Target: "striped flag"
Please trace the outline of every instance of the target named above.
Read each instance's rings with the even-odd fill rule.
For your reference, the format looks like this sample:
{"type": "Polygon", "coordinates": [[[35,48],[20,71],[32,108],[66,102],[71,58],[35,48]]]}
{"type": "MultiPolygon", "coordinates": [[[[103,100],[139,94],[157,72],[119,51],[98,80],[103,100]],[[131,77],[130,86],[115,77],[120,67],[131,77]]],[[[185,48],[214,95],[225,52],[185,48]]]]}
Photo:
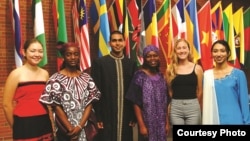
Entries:
{"type": "Polygon", "coordinates": [[[130,54],[130,47],[129,38],[130,40],[129,35],[129,24],[128,15],[127,11],[126,4],[125,0],[123,0],[123,7],[122,5],[123,9],[123,31],[122,31],[124,35],[126,47],[125,48],[125,53],[129,58],[131,57],[130,54]]]}
{"type": "Polygon", "coordinates": [[[169,65],[171,56],[172,48],[172,28],[170,28],[171,26],[171,7],[170,0],[164,0],[161,5],[159,9],[157,11],[157,17],[158,23],[157,21],[158,26],[159,36],[159,46],[161,49],[165,58],[166,61],[169,65]]]}
{"type": "Polygon", "coordinates": [[[45,37],[44,22],[43,17],[42,4],[41,0],[33,0],[32,3],[33,1],[32,6],[33,6],[33,10],[32,14],[33,12],[34,26],[34,32],[35,38],[36,38],[42,43],[43,49],[43,57],[39,64],[40,67],[42,67],[46,65],[47,63],[47,58],[46,41],[45,37]]]}
{"type": "Polygon", "coordinates": [[[91,66],[90,55],[90,54],[89,35],[87,17],[87,13],[86,6],[84,0],[75,0],[73,4],[72,11],[73,25],[74,29],[74,33],[75,41],[79,44],[80,48],[80,66],[81,70],[84,70],[90,67],[91,66]]]}
{"type": "Polygon", "coordinates": [[[118,30],[122,32],[123,26],[123,14],[124,16],[123,6],[125,1],[123,0],[113,0],[113,1],[108,10],[108,15],[110,28],[111,32],[115,30],[118,30]]]}
{"type": "Polygon", "coordinates": [[[186,22],[184,12],[185,1],[183,0],[178,0],[176,4],[172,7],[171,11],[172,17],[172,24],[173,36],[175,40],[179,39],[180,38],[185,38],[186,40],[186,33],[187,31],[186,26],[186,22]]]}
{"type": "Polygon", "coordinates": [[[245,59],[244,61],[245,57],[245,53],[244,46],[245,48],[244,42],[245,38],[244,37],[244,29],[243,12],[243,7],[239,8],[233,15],[234,23],[233,22],[234,26],[234,30],[236,35],[234,37],[235,41],[236,57],[237,64],[234,64],[239,68],[241,68],[242,65],[244,65],[245,59]]]}
{"type": "Polygon", "coordinates": [[[110,31],[108,17],[107,13],[106,0],[100,0],[100,11],[99,15],[100,19],[100,23],[99,38],[99,56],[103,56],[109,54],[109,53],[111,49],[108,44],[110,36],[110,31]]]}
{"type": "Polygon", "coordinates": [[[198,16],[199,32],[200,41],[201,55],[201,63],[203,70],[207,70],[212,68],[213,66],[213,61],[211,53],[212,40],[211,29],[212,31],[211,22],[211,13],[210,15],[211,6],[210,1],[207,1],[201,8],[198,12],[198,16]],[[204,18],[205,17],[207,18],[204,18]]]}
{"type": "Polygon", "coordinates": [[[200,47],[199,30],[198,32],[199,28],[197,17],[197,13],[196,0],[190,0],[188,4],[187,2],[186,8],[185,15],[187,26],[187,40],[188,40],[190,44],[191,50],[194,56],[194,61],[196,62],[200,59],[201,55],[200,51],[200,47]]]}
{"type": "Polygon", "coordinates": [[[21,23],[19,9],[19,0],[11,0],[9,1],[10,7],[10,11],[12,22],[13,31],[14,43],[15,49],[14,47],[15,61],[16,67],[18,67],[22,66],[22,56],[21,52],[22,44],[21,27],[21,23]]]}
{"type": "Polygon", "coordinates": [[[141,63],[141,58],[138,56],[139,52],[139,48],[140,42],[139,44],[140,39],[141,25],[140,14],[141,8],[141,1],[139,0],[131,0],[129,3],[127,8],[129,17],[129,22],[128,22],[130,26],[129,25],[129,30],[130,36],[129,34],[130,42],[130,57],[137,62],[138,66],[140,66],[142,62],[141,63]]]}
{"type": "Polygon", "coordinates": [[[223,14],[222,10],[221,1],[218,1],[215,6],[211,9],[211,14],[212,30],[212,42],[215,42],[217,40],[223,40],[224,38],[223,20],[223,14]]]}
{"type": "Polygon", "coordinates": [[[155,0],[147,0],[143,8],[143,13],[144,23],[145,31],[146,45],[154,45],[158,47],[159,47],[158,38],[157,22],[156,9],[155,0]]]}
{"type": "Polygon", "coordinates": [[[234,39],[234,35],[233,20],[233,16],[232,9],[233,11],[232,4],[231,2],[224,10],[223,13],[223,23],[225,35],[225,39],[228,43],[230,47],[231,53],[229,59],[229,61],[233,61],[234,62],[236,58],[235,44],[234,39]]]}
{"type": "MultiPolygon", "coordinates": [[[[67,33],[66,24],[64,8],[64,1],[62,0],[53,0],[52,9],[53,16],[54,26],[56,32],[57,40],[57,44],[60,45],[68,42],[67,33]]],[[[63,61],[62,55],[61,54],[59,50],[57,50],[57,67],[59,71],[61,65],[63,61]]]]}
{"type": "Polygon", "coordinates": [[[245,10],[243,15],[244,19],[243,17],[244,23],[244,36],[246,40],[244,41],[245,47],[245,61],[244,65],[246,68],[250,68],[250,39],[249,41],[250,37],[250,7],[246,10],[245,10]]]}
{"type": "Polygon", "coordinates": [[[98,39],[99,55],[97,56],[101,57],[105,55],[109,54],[111,49],[108,44],[109,43],[110,31],[108,17],[107,12],[106,1],[104,0],[93,0],[93,2],[90,8],[92,23],[94,27],[93,28],[94,32],[97,36],[98,39]]]}

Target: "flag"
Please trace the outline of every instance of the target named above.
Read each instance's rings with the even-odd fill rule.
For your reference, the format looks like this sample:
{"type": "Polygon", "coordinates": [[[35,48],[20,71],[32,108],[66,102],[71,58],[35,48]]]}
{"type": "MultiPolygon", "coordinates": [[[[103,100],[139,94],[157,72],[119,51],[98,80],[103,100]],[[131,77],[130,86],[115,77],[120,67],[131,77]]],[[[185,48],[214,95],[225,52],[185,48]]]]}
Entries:
{"type": "Polygon", "coordinates": [[[130,16],[131,22],[133,29],[132,31],[131,29],[132,35],[132,40],[136,42],[138,44],[139,44],[141,27],[141,22],[140,18],[141,10],[141,4],[140,0],[131,0],[128,5],[128,13],[130,16]]]}
{"type": "Polygon", "coordinates": [[[174,40],[176,40],[180,38],[185,38],[186,40],[186,34],[187,30],[185,17],[184,12],[185,1],[183,0],[178,0],[176,4],[172,7],[171,11],[172,17],[171,15],[172,19],[172,28],[173,36],[174,40]]]}
{"type": "Polygon", "coordinates": [[[126,8],[126,4],[125,0],[123,0],[123,7],[122,5],[123,9],[123,19],[124,17],[123,22],[123,29],[122,33],[123,31],[126,46],[125,49],[125,53],[130,59],[130,45],[129,41],[130,43],[129,38],[129,25],[128,21],[129,23],[127,10],[126,8]]]}
{"type": "Polygon", "coordinates": [[[10,7],[10,12],[11,16],[10,14],[12,21],[13,33],[14,41],[14,45],[15,47],[14,46],[15,61],[16,67],[18,67],[22,66],[22,56],[23,58],[21,51],[22,47],[21,24],[19,8],[19,0],[11,0],[9,1],[10,7]]]}
{"type": "Polygon", "coordinates": [[[43,14],[42,8],[42,4],[41,0],[33,0],[32,3],[33,9],[32,14],[33,12],[34,26],[34,32],[35,38],[39,40],[42,44],[43,48],[43,57],[39,64],[40,67],[42,67],[46,65],[47,63],[47,56],[46,43],[44,27],[43,14]]]}
{"type": "Polygon", "coordinates": [[[87,13],[86,6],[84,0],[75,0],[73,4],[72,11],[73,25],[74,29],[74,33],[75,41],[79,44],[80,50],[80,66],[81,70],[84,70],[90,67],[91,65],[90,56],[90,52],[89,35],[87,17],[87,13]]]}
{"type": "Polygon", "coordinates": [[[236,57],[237,64],[236,64],[238,68],[241,68],[241,65],[243,65],[245,61],[244,58],[245,60],[244,43],[244,29],[243,12],[243,7],[239,8],[233,15],[234,23],[233,21],[235,34],[234,37],[235,41],[236,57]]]}
{"type": "Polygon", "coordinates": [[[200,43],[201,55],[201,63],[203,70],[207,70],[212,68],[213,66],[213,61],[211,53],[212,40],[212,36],[211,32],[212,28],[211,17],[210,13],[211,7],[210,1],[207,1],[201,8],[198,12],[198,16],[199,32],[200,43]],[[207,18],[204,18],[205,17],[207,18]]]}
{"type": "Polygon", "coordinates": [[[234,38],[233,20],[232,5],[232,3],[231,3],[224,9],[223,14],[223,24],[225,35],[225,39],[228,43],[230,47],[231,53],[229,59],[229,61],[235,61],[236,57],[235,47],[234,38]]]}
{"type": "Polygon", "coordinates": [[[130,58],[134,60],[136,60],[138,66],[142,64],[141,59],[138,54],[139,54],[140,37],[141,27],[140,12],[141,14],[141,1],[139,0],[131,0],[129,3],[127,8],[128,14],[129,33],[130,47],[130,58]]]}
{"type": "Polygon", "coordinates": [[[172,38],[171,40],[172,35],[172,31],[170,27],[171,27],[171,18],[170,20],[171,14],[171,7],[170,0],[164,0],[157,11],[157,25],[159,33],[159,46],[161,49],[165,58],[166,61],[169,65],[171,56],[172,48],[172,38]]]}
{"type": "Polygon", "coordinates": [[[111,49],[108,44],[109,43],[110,31],[108,17],[107,11],[106,2],[105,0],[93,0],[93,2],[90,9],[91,13],[92,22],[94,26],[93,28],[94,32],[98,38],[99,53],[99,57],[109,54],[109,53],[111,49]]]}
{"type": "Polygon", "coordinates": [[[97,33],[99,33],[100,23],[99,12],[100,14],[100,4],[99,0],[93,0],[93,1],[90,7],[90,21],[93,26],[93,31],[96,38],[99,38],[99,36],[97,36],[97,33]]]}
{"type": "Polygon", "coordinates": [[[118,30],[122,32],[123,26],[123,13],[124,15],[123,6],[125,1],[123,0],[113,0],[113,1],[110,6],[108,10],[108,15],[110,28],[111,32],[115,30],[118,30]]]}
{"type": "Polygon", "coordinates": [[[244,33],[245,41],[244,39],[245,51],[245,57],[244,61],[245,59],[244,65],[246,68],[250,68],[250,39],[249,41],[250,37],[250,8],[248,8],[248,9],[244,11],[243,17],[244,23],[244,33]]]}
{"type": "Polygon", "coordinates": [[[217,40],[224,40],[224,36],[223,21],[223,15],[222,10],[221,1],[218,1],[215,5],[211,10],[211,14],[212,30],[212,42],[215,42],[217,40]]]}
{"type": "Polygon", "coordinates": [[[144,15],[144,11],[142,5],[142,1],[138,1],[140,2],[136,4],[138,4],[139,12],[139,18],[140,22],[139,27],[140,31],[139,32],[139,37],[138,52],[138,60],[140,63],[141,65],[143,62],[143,50],[146,46],[146,35],[145,26],[144,15]]]}
{"type": "Polygon", "coordinates": [[[158,47],[159,47],[158,41],[158,37],[157,22],[156,9],[155,0],[147,0],[147,1],[144,6],[143,9],[144,26],[145,30],[146,45],[154,45],[158,47]]]}
{"type": "MultiPolygon", "coordinates": [[[[67,35],[66,21],[65,18],[64,1],[62,0],[53,0],[52,9],[53,16],[54,26],[56,33],[57,41],[57,45],[60,45],[68,42],[67,35]]],[[[58,49],[57,52],[57,67],[59,71],[61,65],[63,61],[63,59],[61,54],[58,49]]]]}
{"type": "Polygon", "coordinates": [[[187,40],[189,41],[191,50],[194,56],[194,61],[197,62],[200,58],[201,57],[200,50],[200,46],[199,31],[199,27],[197,19],[197,13],[196,0],[190,0],[189,3],[188,2],[186,6],[185,17],[187,25],[187,40]]]}

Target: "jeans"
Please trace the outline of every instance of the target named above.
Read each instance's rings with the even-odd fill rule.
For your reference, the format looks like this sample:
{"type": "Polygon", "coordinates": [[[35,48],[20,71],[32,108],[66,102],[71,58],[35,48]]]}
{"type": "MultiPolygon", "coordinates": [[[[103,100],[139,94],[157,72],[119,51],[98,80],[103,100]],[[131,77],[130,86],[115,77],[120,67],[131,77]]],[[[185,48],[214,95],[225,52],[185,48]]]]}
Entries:
{"type": "Polygon", "coordinates": [[[201,124],[201,111],[199,103],[197,98],[193,99],[172,99],[171,103],[170,112],[170,120],[173,126],[174,125],[194,125],[201,124]]]}

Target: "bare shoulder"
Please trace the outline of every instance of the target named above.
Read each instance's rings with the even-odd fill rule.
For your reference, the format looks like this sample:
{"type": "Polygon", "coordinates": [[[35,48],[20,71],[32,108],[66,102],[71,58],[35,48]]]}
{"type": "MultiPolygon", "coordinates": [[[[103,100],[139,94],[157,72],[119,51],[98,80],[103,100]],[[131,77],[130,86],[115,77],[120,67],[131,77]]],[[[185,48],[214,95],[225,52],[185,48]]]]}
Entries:
{"type": "Polygon", "coordinates": [[[200,73],[203,74],[203,68],[200,66],[202,65],[196,64],[195,71],[196,73],[200,73]]]}
{"type": "Polygon", "coordinates": [[[11,84],[9,85],[13,86],[19,83],[20,79],[20,77],[22,73],[23,68],[22,67],[18,67],[20,68],[17,68],[11,71],[8,76],[6,80],[6,85],[7,85],[11,84]]]}
{"type": "Polygon", "coordinates": [[[41,70],[41,75],[45,77],[46,77],[47,80],[49,77],[49,73],[46,69],[40,68],[41,70]]]}

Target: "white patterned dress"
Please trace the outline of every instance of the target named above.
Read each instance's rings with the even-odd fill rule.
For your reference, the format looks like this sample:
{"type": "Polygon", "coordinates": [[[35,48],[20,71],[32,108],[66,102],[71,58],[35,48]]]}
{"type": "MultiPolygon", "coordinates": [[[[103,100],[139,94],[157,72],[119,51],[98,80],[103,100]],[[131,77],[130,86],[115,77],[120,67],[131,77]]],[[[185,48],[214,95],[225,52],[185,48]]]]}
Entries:
{"type": "MultiPolygon", "coordinates": [[[[68,118],[68,119],[73,126],[74,126],[78,125],[82,117],[82,114],[86,107],[88,105],[92,102],[100,99],[101,94],[97,87],[96,86],[92,78],[89,74],[82,72],[79,76],[73,77],[69,77],[58,72],[51,76],[46,85],[46,87],[40,98],[40,101],[45,104],[50,105],[61,105],[68,118]]],[[[79,140],[77,141],[86,141],[86,136],[84,131],[83,129],[79,136],[79,140]]]]}

